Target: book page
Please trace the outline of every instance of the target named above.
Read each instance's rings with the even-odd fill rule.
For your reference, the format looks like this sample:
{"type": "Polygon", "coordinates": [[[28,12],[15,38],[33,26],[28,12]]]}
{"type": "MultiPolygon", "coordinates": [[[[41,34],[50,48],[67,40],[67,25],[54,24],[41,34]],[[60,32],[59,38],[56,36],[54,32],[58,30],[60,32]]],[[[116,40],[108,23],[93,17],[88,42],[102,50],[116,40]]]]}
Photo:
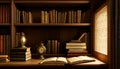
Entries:
{"type": "Polygon", "coordinates": [[[67,61],[66,57],[58,57],[56,61],[58,62],[65,63],[66,65],[67,61]]]}
{"type": "Polygon", "coordinates": [[[89,61],[87,62],[91,61],[95,61],[95,59],[91,57],[87,56],[78,56],[78,57],[80,60],[89,61]]]}
{"type": "Polygon", "coordinates": [[[63,64],[67,64],[67,62],[66,57],[49,57],[51,58],[47,58],[40,62],[40,64],[46,64],[50,65],[53,64],[51,65],[63,64]]]}
{"type": "Polygon", "coordinates": [[[75,64],[80,63],[80,62],[79,58],[75,57],[70,57],[68,58],[67,59],[68,63],[71,64],[75,64]]]}
{"type": "Polygon", "coordinates": [[[48,64],[55,63],[57,59],[57,57],[49,57],[51,58],[47,58],[40,62],[40,64],[48,64]]]}
{"type": "Polygon", "coordinates": [[[69,64],[77,64],[82,63],[91,62],[95,61],[95,59],[91,57],[85,56],[79,56],[77,57],[71,57],[67,58],[69,64]]]}

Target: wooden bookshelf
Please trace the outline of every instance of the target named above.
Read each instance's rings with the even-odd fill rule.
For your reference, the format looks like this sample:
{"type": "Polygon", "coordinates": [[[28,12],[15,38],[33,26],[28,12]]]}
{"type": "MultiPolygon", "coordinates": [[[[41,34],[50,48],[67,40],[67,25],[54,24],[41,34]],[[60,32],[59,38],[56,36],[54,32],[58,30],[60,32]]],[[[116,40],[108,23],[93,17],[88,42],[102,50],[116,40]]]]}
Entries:
{"type": "MultiPolygon", "coordinates": [[[[108,5],[109,0],[103,0],[105,1],[97,0],[0,0],[0,37],[4,36],[3,35],[8,36],[3,38],[5,39],[0,39],[0,54],[5,54],[9,55],[10,51],[11,48],[18,47],[15,45],[18,45],[16,41],[20,41],[15,38],[18,38],[19,36],[15,34],[21,34],[19,33],[24,32],[26,36],[27,41],[25,45],[28,47],[31,47],[31,51],[32,57],[39,58],[39,55],[37,49],[41,41],[42,42],[43,42],[46,47],[49,47],[50,51],[52,51],[53,52],[45,53],[46,58],[47,57],[62,56],[66,57],[67,56],[69,57],[81,55],[88,55],[93,56],[97,58],[106,63],[111,64],[109,61],[111,59],[110,57],[111,53],[108,53],[108,55],[105,55],[94,51],[94,41],[95,43],[94,36],[94,16],[97,11],[104,5],[102,4],[108,5]],[[73,53],[67,54],[66,47],[66,43],[72,40],[78,40],[78,39],[85,31],[87,34],[87,53],[83,53],[75,54],[73,53]],[[47,46],[47,43],[45,43],[49,40],[56,40],[60,43],[59,44],[52,46],[47,46]],[[60,51],[56,53],[53,53],[56,52],[56,51],[60,51]],[[3,52],[8,52],[6,53],[1,53],[3,52]],[[54,52],[52,50],[56,50],[54,52]],[[8,37],[9,35],[9,38],[6,38],[8,37]]],[[[110,38],[110,35],[112,36],[110,29],[114,27],[110,25],[108,28],[108,33],[111,33],[108,35],[108,39],[110,39],[108,42],[108,47],[111,51],[111,46],[110,44],[113,38],[110,38]]],[[[110,6],[108,6],[108,10],[110,10],[110,6]]],[[[107,14],[110,15],[110,13],[107,14]]],[[[83,67],[84,69],[84,64],[83,67]]]]}

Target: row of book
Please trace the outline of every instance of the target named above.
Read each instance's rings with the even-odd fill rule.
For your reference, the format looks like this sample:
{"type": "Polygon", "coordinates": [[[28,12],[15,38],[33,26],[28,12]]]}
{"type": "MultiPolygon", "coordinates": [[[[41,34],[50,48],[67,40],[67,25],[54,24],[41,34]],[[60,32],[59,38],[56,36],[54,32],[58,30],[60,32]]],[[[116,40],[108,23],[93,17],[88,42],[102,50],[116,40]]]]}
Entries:
{"type": "Polygon", "coordinates": [[[11,15],[10,9],[10,5],[8,4],[0,4],[0,23],[10,23],[10,17],[11,19],[10,13],[11,15]]]}
{"type": "Polygon", "coordinates": [[[10,42],[11,40],[10,35],[9,35],[3,34],[5,35],[0,35],[0,54],[4,54],[8,55],[11,48],[10,42]]]}
{"type": "Polygon", "coordinates": [[[60,52],[60,42],[57,40],[47,40],[47,44],[45,45],[47,52],[46,50],[46,54],[59,54],[60,52]]]}
{"type": "Polygon", "coordinates": [[[33,12],[29,9],[24,10],[20,10],[16,8],[15,9],[15,15],[16,13],[15,17],[16,19],[15,20],[16,22],[14,23],[31,23],[29,24],[34,23],[40,23],[45,24],[49,24],[53,23],[51,24],[60,23],[79,23],[84,22],[81,20],[84,20],[87,13],[85,12],[81,12],[83,11],[79,9],[77,10],[78,9],[72,10],[68,9],[66,10],[52,9],[43,10],[41,9],[36,12],[38,13],[34,12],[33,12]]]}

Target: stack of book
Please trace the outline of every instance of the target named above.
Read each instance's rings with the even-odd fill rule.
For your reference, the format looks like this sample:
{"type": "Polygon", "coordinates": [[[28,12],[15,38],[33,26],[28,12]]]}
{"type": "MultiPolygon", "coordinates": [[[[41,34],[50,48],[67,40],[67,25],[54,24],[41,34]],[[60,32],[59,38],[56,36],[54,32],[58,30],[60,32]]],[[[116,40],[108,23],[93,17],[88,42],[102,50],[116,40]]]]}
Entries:
{"type": "Polygon", "coordinates": [[[87,53],[87,47],[85,42],[68,42],[70,43],[66,43],[66,49],[69,51],[67,52],[72,54],[73,53],[77,53],[75,54],[80,53],[87,53]]]}
{"type": "Polygon", "coordinates": [[[0,55],[0,63],[6,62],[10,60],[8,60],[8,55],[0,55]]]}
{"type": "Polygon", "coordinates": [[[83,53],[87,53],[87,33],[85,31],[84,34],[83,32],[77,40],[71,40],[70,42],[66,43],[66,49],[69,51],[66,53],[70,54],[75,53],[73,54],[77,53],[75,54],[83,53]]]}
{"type": "Polygon", "coordinates": [[[30,59],[31,59],[31,54],[30,47],[26,47],[24,48],[12,48],[10,51],[10,61],[26,61],[30,59]]]}

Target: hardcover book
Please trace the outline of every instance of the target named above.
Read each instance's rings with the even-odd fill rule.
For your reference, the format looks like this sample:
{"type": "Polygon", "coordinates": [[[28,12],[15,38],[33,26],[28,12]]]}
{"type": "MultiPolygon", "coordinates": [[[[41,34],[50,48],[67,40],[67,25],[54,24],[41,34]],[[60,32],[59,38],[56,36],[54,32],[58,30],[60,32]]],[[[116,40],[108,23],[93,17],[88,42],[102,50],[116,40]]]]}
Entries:
{"type": "Polygon", "coordinates": [[[10,61],[26,61],[32,58],[30,57],[26,57],[28,58],[10,58],[10,61]]]}
{"type": "Polygon", "coordinates": [[[30,51],[30,47],[20,48],[22,47],[15,47],[17,48],[13,48],[9,51],[12,52],[25,52],[30,51]]]}

